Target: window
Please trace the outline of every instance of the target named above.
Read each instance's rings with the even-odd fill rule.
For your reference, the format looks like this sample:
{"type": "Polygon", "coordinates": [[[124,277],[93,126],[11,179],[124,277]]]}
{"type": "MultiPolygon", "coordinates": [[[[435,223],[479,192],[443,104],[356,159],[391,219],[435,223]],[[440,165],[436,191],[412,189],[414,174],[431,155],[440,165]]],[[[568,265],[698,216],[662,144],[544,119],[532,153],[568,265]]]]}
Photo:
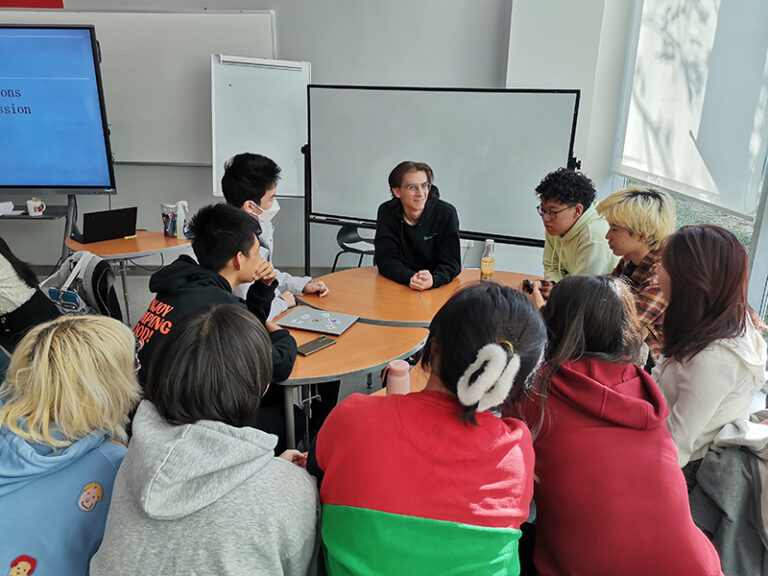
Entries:
{"type": "Polygon", "coordinates": [[[752,220],[757,212],[766,165],[768,133],[768,4],[765,0],[638,0],[634,42],[630,49],[625,86],[623,116],[615,165],[615,172],[632,179],[650,183],[752,220]]]}

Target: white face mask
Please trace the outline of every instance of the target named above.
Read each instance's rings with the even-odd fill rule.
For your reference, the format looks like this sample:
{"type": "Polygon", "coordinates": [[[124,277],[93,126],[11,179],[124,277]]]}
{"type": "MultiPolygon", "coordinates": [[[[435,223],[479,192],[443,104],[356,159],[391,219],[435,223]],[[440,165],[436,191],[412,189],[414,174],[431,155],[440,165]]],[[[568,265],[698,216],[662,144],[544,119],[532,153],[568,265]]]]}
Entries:
{"type": "Polygon", "coordinates": [[[259,205],[258,207],[261,212],[256,216],[260,222],[269,222],[279,213],[280,207],[277,199],[275,198],[272,205],[269,209],[262,209],[259,205]]]}

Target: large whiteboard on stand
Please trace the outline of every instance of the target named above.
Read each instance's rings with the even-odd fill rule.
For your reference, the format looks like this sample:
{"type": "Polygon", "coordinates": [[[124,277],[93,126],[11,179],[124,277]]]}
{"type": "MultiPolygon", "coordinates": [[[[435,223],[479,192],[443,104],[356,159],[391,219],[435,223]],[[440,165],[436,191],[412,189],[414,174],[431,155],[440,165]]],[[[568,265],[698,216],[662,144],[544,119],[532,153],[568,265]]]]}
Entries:
{"type": "Polygon", "coordinates": [[[379,204],[392,197],[387,180],[390,170],[403,160],[426,162],[433,168],[442,199],[454,205],[459,215],[461,234],[515,238],[543,246],[544,230],[536,210],[539,201],[534,191],[540,180],[551,171],[568,165],[572,157],[579,97],[579,90],[509,90],[311,85],[308,90],[310,124],[311,186],[308,202],[311,216],[321,219],[374,224],[379,204]]]}
{"type": "Polygon", "coordinates": [[[244,152],[259,153],[272,159],[283,169],[277,191],[279,196],[304,196],[304,156],[300,150],[307,142],[307,86],[310,81],[310,63],[228,56],[217,54],[211,59],[213,160],[213,194],[221,197],[220,183],[226,161],[236,154],[244,152]]]}

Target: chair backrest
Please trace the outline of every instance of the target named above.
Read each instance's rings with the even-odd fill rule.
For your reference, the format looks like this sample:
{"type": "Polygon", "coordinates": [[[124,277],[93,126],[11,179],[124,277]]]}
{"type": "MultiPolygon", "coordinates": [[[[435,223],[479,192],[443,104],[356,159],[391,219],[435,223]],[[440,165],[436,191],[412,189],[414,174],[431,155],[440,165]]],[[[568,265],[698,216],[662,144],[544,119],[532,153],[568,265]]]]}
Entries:
{"type": "Polygon", "coordinates": [[[365,241],[360,235],[357,226],[351,225],[342,225],[337,234],[337,242],[340,247],[344,248],[346,244],[353,244],[357,242],[365,241]]]}

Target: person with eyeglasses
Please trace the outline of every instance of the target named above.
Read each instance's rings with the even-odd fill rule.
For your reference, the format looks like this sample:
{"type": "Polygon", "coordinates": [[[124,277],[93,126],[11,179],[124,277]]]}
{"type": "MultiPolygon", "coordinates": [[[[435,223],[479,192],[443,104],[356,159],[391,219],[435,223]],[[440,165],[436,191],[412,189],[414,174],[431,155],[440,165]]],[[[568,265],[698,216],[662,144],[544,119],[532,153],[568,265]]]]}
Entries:
{"type": "Polygon", "coordinates": [[[528,297],[537,305],[542,304],[554,284],[569,275],[599,275],[610,274],[618,262],[618,257],[614,255],[605,237],[609,227],[607,221],[596,211],[595,200],[596,192],[592,181],[581,172],[560,167],[546,176],[535,189],[541,203],[536,207],[546,230],[543,263],[545,281],[532,282],[533,293],[528,297]]]}
{"type": "Polygon", "coordinates": [[[459,232],[459,220],[455,207],[440,199],[439,190],[433,183],[434,173],[428,163],[405,161],[397,165],[388,176],[392,198],[378,207],[375,241],[375,263],[382,276],[420,291],[436,288],[452,281],[461,271],[459,232]]]}

